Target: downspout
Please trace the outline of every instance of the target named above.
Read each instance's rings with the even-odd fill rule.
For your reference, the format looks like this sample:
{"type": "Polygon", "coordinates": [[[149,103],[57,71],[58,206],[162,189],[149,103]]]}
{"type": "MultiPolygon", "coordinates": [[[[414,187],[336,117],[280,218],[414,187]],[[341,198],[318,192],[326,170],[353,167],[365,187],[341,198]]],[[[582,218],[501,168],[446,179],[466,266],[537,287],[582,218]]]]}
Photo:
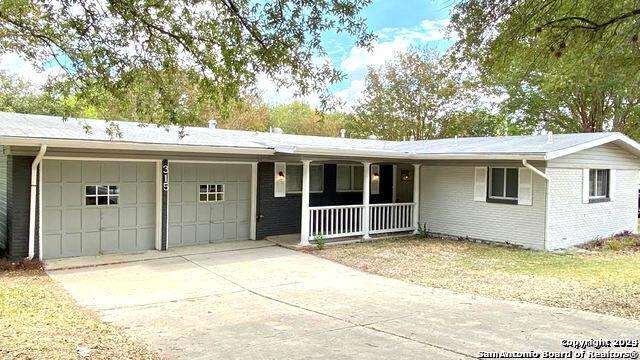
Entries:
{"type": "Polygon", "coordinates": [[[522,162],[523,166],[524,166],[546,180],[547,184],[546,194],[545,209],[545,227],[544,242],[543,246],[545,251],[547,250],[547,243],[549,235],[549,228],[548,223],[549,219],[550,199],[550,177],[527,162],[527,160],[523,158],[522,162]]]}
{"type": "Polygon", "coordinates": [[[36,213],[36,197],[38,169],[40,165],[45,153],[47,149],[47,145],[41,145],[39,151],[37,155],[32,163],[31,170],[30,204],[29,208],[30,212],[29,217],[29,242],[28,255],[27,260],[32,260],[35,255],[35,227],[36,223],[35,219],[36,213]]]}

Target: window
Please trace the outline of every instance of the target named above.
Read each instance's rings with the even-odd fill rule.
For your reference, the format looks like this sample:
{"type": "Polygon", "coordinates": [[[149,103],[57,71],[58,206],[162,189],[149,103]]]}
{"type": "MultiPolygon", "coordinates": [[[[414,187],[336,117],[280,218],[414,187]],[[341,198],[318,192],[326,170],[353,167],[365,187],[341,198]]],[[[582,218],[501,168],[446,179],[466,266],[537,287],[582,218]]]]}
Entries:
{"type": "Polygon", "coordinates": [[[201,184],[199,187],[199,202],[220,202],[224,201],[224,194],[225,188],[224,184],[201,184]]]}
{"type": "Polygon", "coordinates": [[[341,164],[337,165],[336,182],[336,190],[339,192],[346,192],[353,191],[355,192],[363,190],[363,173],[364,167],[361,165],[350,165],[341,164]]]}
{"type": "Polygon", "coordinates": [[[517,203],[518,197],[518,168],[490,168],[489,181],[489,199],[497,200],[512,203],[517,203]]]}
{"type": "Polygon", "coordinates": [[[87,185],[85,188],[85,205],[90,206],[117,205],[119,202],[119,187],[115,185],[87,185]]]}
{"type": "Polygon", "coordinates": [[[589,200],[605,200],[609,198],[609,188],[610,170],[606,169],[589,169],[589,200]]]}
{"type": "MultiPolygon", "coordinates": [[[[286,193],[302,193],[302,165],[296,164],[287,164],[286,193]]],[[[324,174],[324,166],[320,164],[315,165],[310,165],[310,178],[309,180],[310,192],[315,193],[319,193],[323,192],[324,174]]]]}

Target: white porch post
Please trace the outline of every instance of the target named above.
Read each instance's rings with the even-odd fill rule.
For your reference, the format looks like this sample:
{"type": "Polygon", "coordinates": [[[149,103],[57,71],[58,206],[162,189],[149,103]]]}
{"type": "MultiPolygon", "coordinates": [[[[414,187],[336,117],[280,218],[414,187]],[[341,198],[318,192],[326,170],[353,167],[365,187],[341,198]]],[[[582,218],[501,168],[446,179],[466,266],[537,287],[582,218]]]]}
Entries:
{"type": "Polygon", "coordinates": [[[413,200],[414,205],[413,210],[413,218],[414,234],[418,234],[419,223],[420,219],[419,214],[420,190],[420,164],[414,164],[413,200]]]}
{"type": "Polygon", "coordinates": [[[251,164],[251,200],[250,217],[251,215],[250,222],[250,240],[256,240],[257,212],[257,188],[258,184],[257,179],[257,169],[259,163],[255,162],[251,164]]]}
{"type": "Polygon", "coordinates": [[[363,237],[365,239],[370,239],[370,233],[369,235],[370,227],[370,168],[371,162],[362,162],[364,167],[363,172],[363,203],[364,207],[363,210],[363,214],[362,225],[364,234],[363,237]]]}
{"type": "Polygon", "coordinates": [[[303,165],[302,178],[302,203],[300,243],[298,244],[301,246],[306,246],[310,245],[309,240],[309,199],[310,187],[309,183],[310,173],[310,166],[311,160],[302,160],[303,165]]]}

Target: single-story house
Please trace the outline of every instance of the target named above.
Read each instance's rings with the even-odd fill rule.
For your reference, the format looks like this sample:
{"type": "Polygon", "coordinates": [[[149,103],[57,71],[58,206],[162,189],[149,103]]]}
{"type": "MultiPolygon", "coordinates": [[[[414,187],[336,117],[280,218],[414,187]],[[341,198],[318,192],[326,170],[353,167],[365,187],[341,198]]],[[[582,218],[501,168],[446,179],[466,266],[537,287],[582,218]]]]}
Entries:
{"type": "Polygon", "coordinates": [[[267,133],[191,127],[160,127],[129,122],[116,122],[119,131],[102,121],[0,112],[0,247],[11,257],[32,257],[44,259],[158,249],[222,241],[256,239],[285,234],[298,234],[303,246],[316,237],[335,238],[416,231],[419,225],[434,233],[514,244],[533,249],[555,250],[625,231],[636,231],[638,176],[640,168],[640,144],[619,133],[602,133],[447,139],[420,141],[390,141],[291,135],[275,131],[267,133]]]}

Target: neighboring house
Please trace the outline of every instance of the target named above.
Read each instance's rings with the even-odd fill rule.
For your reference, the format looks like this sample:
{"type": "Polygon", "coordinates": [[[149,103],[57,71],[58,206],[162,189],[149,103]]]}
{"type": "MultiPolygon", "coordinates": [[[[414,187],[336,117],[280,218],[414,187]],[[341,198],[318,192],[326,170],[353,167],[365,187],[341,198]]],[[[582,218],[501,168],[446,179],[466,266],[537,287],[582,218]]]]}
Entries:
{"type": "Polygon", "coordinates": [[[264,133],[204,128],[186,128],[184,138],[175,126],[168,129],[128,122],[117,122],[123,136],[110,139],[104,121],[69,119],[63,122],[59,117],[0,113],[0,145],[4,146],[0,166],[0,241],[11,258],[33,256],[43,259],[156,249],[221,241],[256,239],[285,234],[299,234],[302,245],[317,236],[333,238],[413,231],[422,223],[430,232],[519,245],[539,250],[555,250],[627,230],[636,231],[638,172],[640,168],[640,145],[619,133],[603,133],[455,139],[401,142],[264,133]]]}

